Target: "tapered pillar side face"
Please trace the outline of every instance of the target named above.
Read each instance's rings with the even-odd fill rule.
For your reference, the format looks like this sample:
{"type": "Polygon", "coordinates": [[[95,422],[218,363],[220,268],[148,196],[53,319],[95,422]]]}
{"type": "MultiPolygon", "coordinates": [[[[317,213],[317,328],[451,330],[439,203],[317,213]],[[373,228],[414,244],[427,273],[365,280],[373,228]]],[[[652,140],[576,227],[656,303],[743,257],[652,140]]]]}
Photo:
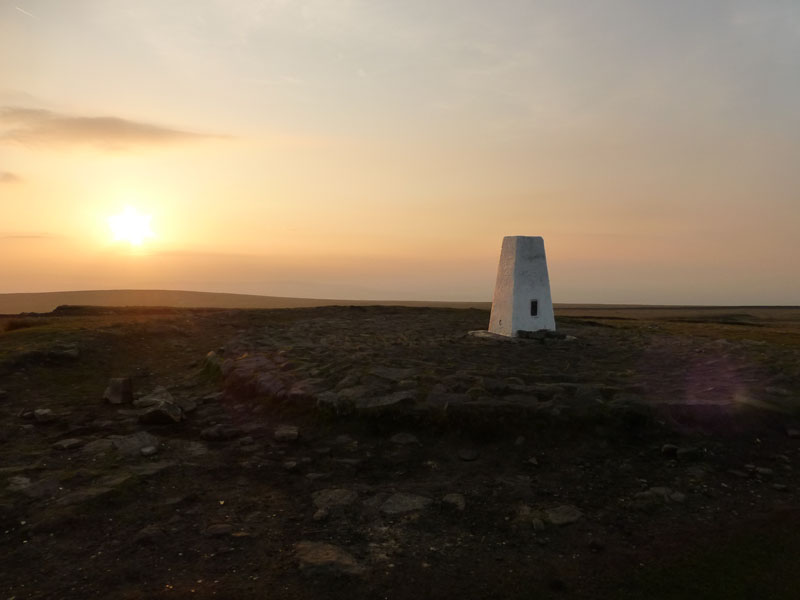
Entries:
{"type": "Polygon", "coordinates": [[[506,336],[516,336],[518,331],[555,330],[555,325],[544,244],[542,237],[518,236],[506,236],[503,241],[494,294],[489,327],[489,331],[506,336]]]}

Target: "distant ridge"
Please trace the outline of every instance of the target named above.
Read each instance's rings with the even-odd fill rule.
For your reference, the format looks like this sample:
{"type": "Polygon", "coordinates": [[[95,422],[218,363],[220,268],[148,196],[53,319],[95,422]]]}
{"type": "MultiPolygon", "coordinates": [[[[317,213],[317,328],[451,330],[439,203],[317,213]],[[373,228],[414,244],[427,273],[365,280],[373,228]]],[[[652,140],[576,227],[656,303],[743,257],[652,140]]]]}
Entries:
{"type": "Polygon", "coordinates": [[[190,308],[261,308],[265,309],[311,307],[339,305],[382,305],[432,307],[476,308],[489,310],[491,302],[464,302],[355,300],[296,298],[225,293],[168,290],[90,290],[78,291],[0,294],[0,314],[12,315],[27,312],[46,313],[61,305],[106,306],[162,306],[190,308]]]}

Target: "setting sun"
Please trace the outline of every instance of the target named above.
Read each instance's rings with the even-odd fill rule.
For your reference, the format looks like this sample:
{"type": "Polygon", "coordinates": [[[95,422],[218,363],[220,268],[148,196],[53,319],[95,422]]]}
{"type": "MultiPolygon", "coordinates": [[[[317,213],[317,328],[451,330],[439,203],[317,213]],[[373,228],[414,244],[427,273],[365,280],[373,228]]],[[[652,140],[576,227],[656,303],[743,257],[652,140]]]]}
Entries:
{"type": "Polygon", "coordinates": [[[114,237],[114,241],[126,241],[133,245],[141,245],[144,239],[154,237],[154,234],[150,226],[150,221],[152,217],[148,215],[139,214],[135,208],[126,206],[124,211],[120,214],[109,217],[108,221],[114,237]]]}

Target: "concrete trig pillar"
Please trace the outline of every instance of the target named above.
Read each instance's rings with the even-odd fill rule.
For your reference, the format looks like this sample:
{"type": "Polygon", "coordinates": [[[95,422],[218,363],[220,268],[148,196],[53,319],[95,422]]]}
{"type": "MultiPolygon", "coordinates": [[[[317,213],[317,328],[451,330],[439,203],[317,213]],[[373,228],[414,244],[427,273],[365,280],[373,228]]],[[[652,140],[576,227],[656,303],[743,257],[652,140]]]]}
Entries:
{"type": "Polygon", "coordinates": [[[489,328],[490,332],[507,336],[517,336],[519,331],[555,330],[555,324],[543,238],[527,236],[506,236],[503,240],[492,306],[489,328]]]}

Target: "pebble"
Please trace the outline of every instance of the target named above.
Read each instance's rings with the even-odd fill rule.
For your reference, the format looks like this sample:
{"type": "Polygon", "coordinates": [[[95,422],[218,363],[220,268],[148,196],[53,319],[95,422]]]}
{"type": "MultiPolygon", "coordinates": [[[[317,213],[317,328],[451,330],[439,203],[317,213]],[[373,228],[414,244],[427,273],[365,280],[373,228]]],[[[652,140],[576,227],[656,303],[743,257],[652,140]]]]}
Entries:
{"type": "Polygon", "coordinates": [[[51,409],[47,408],[41,409],[35,409],[33,412],[34,419],[38,422],[41,423],[51,422],[55,420],[56,416],[51,409]]]}
{"type": "Polygon", "coordinates": [[[390,441],[396,444],[401,445],[410,445],[412,444],[419,445],[420,443],[418,439],[414,434],[403,432],[393,435],[390,439],[390,441]]]}
{"type": "Polygon", "coordinates": [[[140,454],[145,457],[152,456],[156,454],[157,453],[157,449],[156,447],[152,445],[147,445],[149,446],[142,447],[140,450],[140,454]]]}
{"type": "Polygon", "coordinates": [[[667,457],[673,458],[678,456],[679,447],[673,444],[664,444],[661,448],[661,454],[667,457]]]}
{"type": "Polygon", "coordinates": [[[579,520],[583,517],[583,513],[576,507],[572,505],[562,505],[545,511],[548,521],[554,525],[565,525],[573,523],[579,520]]]}
{"type": "Polygon", "coordinates": [[[133,401],[132,384],[131,378],[127,377],[111,378],[103,395],[103,400],[111,404],[128,404],[133,401]]]}
{"type": "Polygon", "coordinates": [[[395,493],[386,500],[380,507],[380,511],[389,515],[399,514],[424,509],[433,501],[429,498],[409,493],[395,493]]]}
{"type": "Polygon", "coordinates": [[[472,448],[463,448],[459,450],[458,455],[461,460],[468,462],[474,461],[478,458],[479,454],[477,450],[472,448]]]}
{"type": "Polygon", "coordinates": [[[362,575],[366,569],[350,554],[342,548],[328,543],[309,541],[300,541],[295,546],[295,552],[301,571],[312,575],[325,574],[333,574],[362,575]]]}
{"type": "Polygon", "coordinates": [[[446,505],[448,505],[460,511],[464,511],[466,504],[465,499],[463,495],[458,493],[451,493],[446,495],[442,498],[442,502],[446,505]]]}
{"type": "Polygon", "coordinates": [[[343,488],[328,488],[313,493],[312,498],[313,504],[319,509],[328,509],[352,504],[356,500],[358,495],[356,491],[343,488]]]}
{"type": "Polygon", "coordinates": [[[205,530],[204,534],[208,536],[217,537],[226,536],[232,533],[233,529],[232,525],[225,523],[218,524],[214,524],[210,526],[205,530]]]}
{"type": "Polygon", "coordinates": [[[792,428],[786,428],[786,433],[789,438],[796,439],[800,438],[800,429],[792,428]]]}
{"type": "Polygon", "coordinates": [[[274,439],[277,441],[286,442],[298,440],[299,435],[299,430],[297,426],[287,425],[279,425],[274,431],[274,439]]]}
{"type": "Polygon", "coordinates": [[[69,450],[77,448],[83,444],[83,440],[76,438],[67,438],[54,443],[53,447],[59,450],[69,450]]]}

